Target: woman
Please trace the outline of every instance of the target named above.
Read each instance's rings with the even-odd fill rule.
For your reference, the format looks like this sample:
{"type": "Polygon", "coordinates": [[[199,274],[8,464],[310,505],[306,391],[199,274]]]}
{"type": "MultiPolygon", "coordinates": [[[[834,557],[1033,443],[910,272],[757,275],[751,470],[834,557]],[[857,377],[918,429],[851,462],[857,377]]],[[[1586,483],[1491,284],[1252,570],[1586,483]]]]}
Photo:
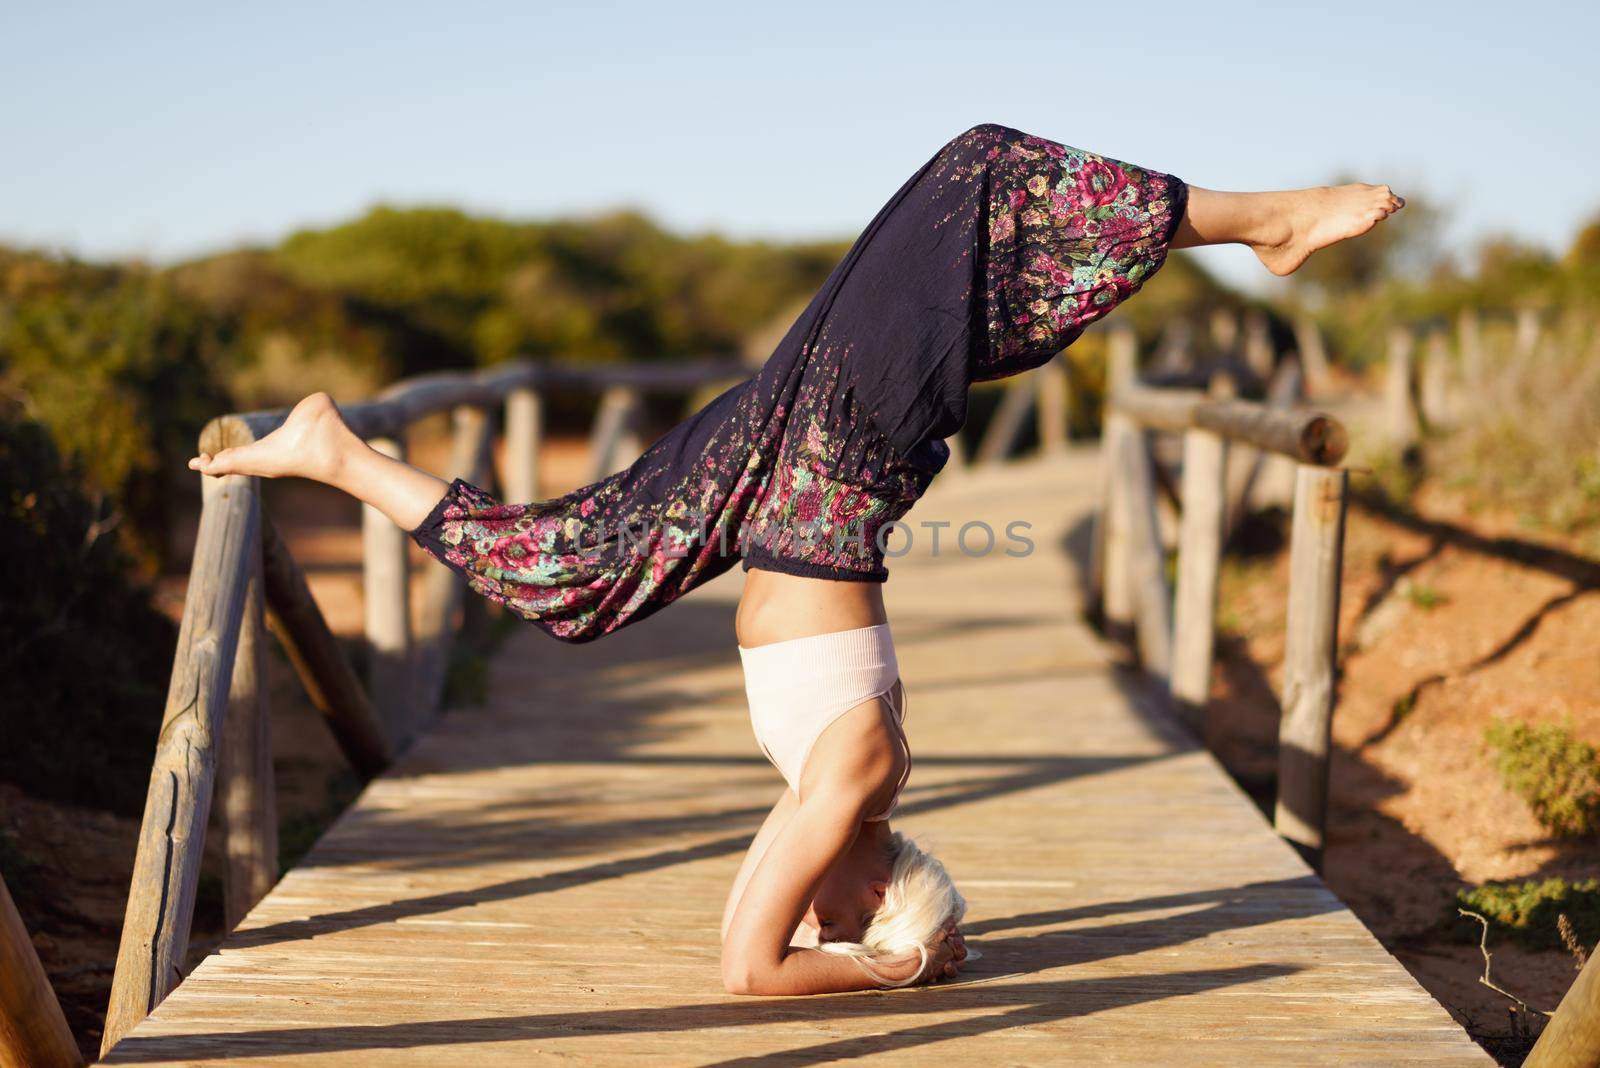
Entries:
{"type": "Polygon", "coordinates": [[[906,985],[954,976],[967,953],[957,926],[966,906],[940,863],[888,826],[911,765],[902,725],[906,705],[885,616],[883,535],[919,498],[950,455],[943,441],[964,423],[969,386],[1041,365],[1144,284],[1173,248],[1229,242],[1249,245],[1273,273],[1290,274],[1316,249],[1364,232],[1404,204],[1386,186],[1352,185],[1267,193],[1224,193],[993,123],[961,132],[912,175],[873,219],[760,371],[669,432],[627,469],[551,501],[503,504],[464,480],[445,481],[373,451],[347,429],[325,393],[301,400],[282,427],[258,442],[189,462],[207,475],[299,476],[328,483],[379,509],[481,593],[563,641],[587,642],[647,616],[741,560],[748,573],[735,624],[756,737],[789,786],[755,837],[730,893],[723,921],[723,979],[732,993],[801,994],[906,985]]]}

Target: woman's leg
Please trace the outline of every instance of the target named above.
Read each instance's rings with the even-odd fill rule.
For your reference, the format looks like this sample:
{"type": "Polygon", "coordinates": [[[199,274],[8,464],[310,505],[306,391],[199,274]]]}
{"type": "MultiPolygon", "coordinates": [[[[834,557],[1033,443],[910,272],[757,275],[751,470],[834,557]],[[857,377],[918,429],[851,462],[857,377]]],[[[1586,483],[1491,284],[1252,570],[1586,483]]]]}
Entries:
{"type": "Polygon", "coordinates": [[[282,426],[255,443],[221,450],[215,457],[203,453],[189,461],[189,467],[211,476],[238,474],[266,477],[301,477],[328,484],[378,509],[404,530],[413,530],[426,518],[449,486],[444,480],[375,451],[347,427],[330,396],[319,392],[300,400],[282,426]]]}
{"type": "Polygon", "coordinates": [[[1405,205],[1403,199],[1393,194],[1387,185],[1351,184],[1338,186],[1255,193],[1222,192],[1190,185],[1187,206],[1170,247],[1177,248],[1234,242],[1250,246],[1266,267],[1277,275],[1287,275],[1298,269],[1313,252],[1341,240],[1361,235],[1405,205]]]}

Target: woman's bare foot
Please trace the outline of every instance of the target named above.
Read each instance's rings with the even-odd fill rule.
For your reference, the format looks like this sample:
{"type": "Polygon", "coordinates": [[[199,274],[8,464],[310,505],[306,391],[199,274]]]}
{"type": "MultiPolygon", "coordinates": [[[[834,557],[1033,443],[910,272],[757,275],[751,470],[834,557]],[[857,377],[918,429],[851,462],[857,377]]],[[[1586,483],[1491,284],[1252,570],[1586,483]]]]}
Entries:
{"type": "Polygon", "coordinates": [[[307,396],[297,403],[283,424],[260,440],[247,445],[223,449],[214,456],[202,453],[188,462],[190,468],[211,476],[237,474],[276,478],[294,476],[330,483],[335,482],[352,448],[359,448],[363,443],[347,427],[332,398],[324,391],[307,396]]]}
{"type": "Polygon", "coordinates": [[[1312,253],[1340,241],[1361,235],[1404,206],[1404,200],[1393,194],[1388,185],[1355,184],[1319,187],[1268,194],[1278,201],[1261,225],[1255,239],[1246,242],[1270,271],[1281,276],[1290,274],[1303,265],[1312,253]]]}

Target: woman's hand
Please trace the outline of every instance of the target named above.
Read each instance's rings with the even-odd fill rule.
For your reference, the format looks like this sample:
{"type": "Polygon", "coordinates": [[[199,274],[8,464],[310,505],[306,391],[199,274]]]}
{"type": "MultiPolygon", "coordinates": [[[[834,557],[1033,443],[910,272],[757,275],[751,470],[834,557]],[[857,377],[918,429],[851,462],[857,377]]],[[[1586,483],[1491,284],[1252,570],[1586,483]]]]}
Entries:
{"type": "Polygon", "coordinates": [[[950,922],[937,934],[928,948],[927,966],[923,969],[921,953],[908,953],[892,958],[872,962],[873,969],[883,975],[889,982],[905,982],[913,976],[917,977],[914,985],[929,984],[956,977],[967,955],[965,942],[957,924],[950,922]]]}

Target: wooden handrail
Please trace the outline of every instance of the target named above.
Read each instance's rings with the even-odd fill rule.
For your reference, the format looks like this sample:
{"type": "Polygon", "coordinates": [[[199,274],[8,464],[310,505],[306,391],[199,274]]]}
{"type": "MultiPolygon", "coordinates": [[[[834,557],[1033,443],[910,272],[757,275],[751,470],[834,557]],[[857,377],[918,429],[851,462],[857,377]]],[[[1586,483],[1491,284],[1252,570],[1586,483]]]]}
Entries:
{"type": "Polygon", "coordinates": [[[1112,334],[1102,451],[1101,503],[1091,541],[1090,610],[1111,637],[1131,643],[1141,667],[1165,680],[1174,710],[1202,736],[1214,655],[1218,573],[1226,536],[1245,506],[1249,483],[1263,457],[1295,465],[1288,627],[1275,827],[1313,867],[1320,867],[1325,825],[1328,757],[1336,673],[1336,641],[1347,473],[1337,467],[1350,445],[1343,425],[1325,413],[1285,406],[1302,381],[1293,361],[1272,368],[1266,354],[1257,353],[1258,372],[1269,379],[1269,403],[1239,400],[1191,389],[1162,389],[1137,381],[1133,335],[1124,328],[1112,334]],[[1175,598],[1167,589],[1165,551],[1160,542],[1149,431],[1183,434],[1182,491],[1175,598]],[[1246,477],[1229,479],[1229,451],[1234,447],[1258,454],[1235,468],[1246,477]]]}
{"type": "MultiPolygon", "coordinates": [[[[346,660],[284,542],[261,510],[257,478],[202,476],[201,518],[164,719],[158,739],[101,1050],[108,1051],[181,981],[212,791],[220,793],[228,859],[226,901],[231,926],[276,880],[276,828],[270,825],[273,785],[267,750],[267,712],[259,665],[264,624],[276,636],[352,767],[366,780],[380,772],[436,711],[462,594],[454,575],[441,570],[428,584],[423,618],[414,634],[406,599],[410,586],[406,533],[382,516],[369,517],[364,564],[368,602],[387,606],[368,621],[368,637],[378,649],[365,690],[346,660]]],[[[587,366],[519,360],[471,373],[444,372],[402,380],[370,399],[340,406],[346,421],[362,439],[399,454],[411,423],[438,412],[452,411],[455,427],[449,474],[485,484],[500,427],[507,433],[506,484],[512,499],[536,500],[543,390],[592,390],[613,397],[596,435],[597,479],[638,454],[639,442],[628,433],[644,392],[688,392],[710,383],[747,378],[754,369],[736,360],[587,366]]],[[[283,423],[289,408],[225,414],[209,421],[200,435],[200,449],[212,453],[259,439],[283,423]]]]}
{"type": "Polygon", "coordinates": [[[2,877],[0,881],[0,1064],[48,1068],[75,1068],[84,1063],[57,998],[2,877]]]}

